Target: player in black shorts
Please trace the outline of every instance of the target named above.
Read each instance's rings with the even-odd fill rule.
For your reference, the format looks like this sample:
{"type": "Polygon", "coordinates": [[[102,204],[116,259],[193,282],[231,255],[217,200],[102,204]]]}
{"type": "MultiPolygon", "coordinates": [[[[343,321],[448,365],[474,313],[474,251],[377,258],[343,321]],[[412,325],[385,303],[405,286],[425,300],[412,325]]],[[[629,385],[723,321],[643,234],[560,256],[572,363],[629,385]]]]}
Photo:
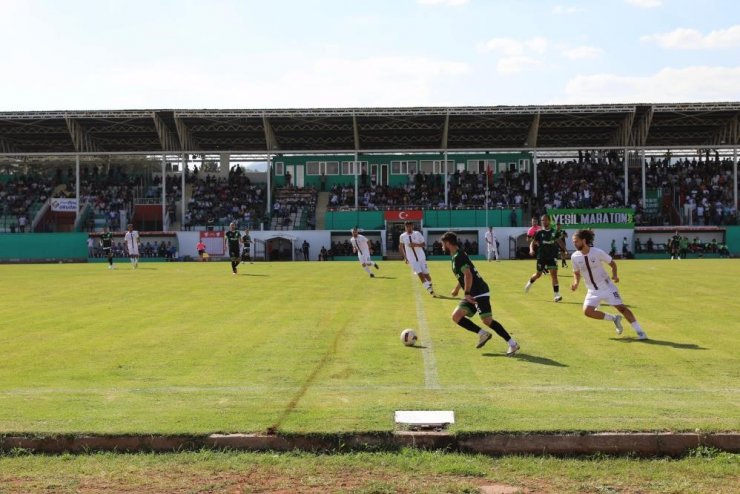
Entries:
{"type": "Polygon", "coordinates": [[[115,269],[113,262],[113,249],[112,251],[113,243],[113,235],[110,231],[107,225],[104,229],[104,233],[101,234],[100,239],[100,244],[108,260],[109,265],[108,269],[115,269]]]}
{"type": "Polygon", "coordinates": [[[671,260],[676,258],[681,259],[679,249],[681,240],[681,236],[677,230],[674,235],[669,239],[668,243],[671,256],[671,260]]]}
{"type": "Polygon", "coordinates": [[[520,348],[518,344],[509,334],[500,323],[492,318],[492,313],[489,288],[485,281],[481,278],[468,256],[459,246],[456,234],[452,232],[447,232],[441,238],[443,249],[452,256],[452,271],[458,282],[451,295],[457,296],[461,287],[464,292],[464,298],[452,314],[452,320],[461,327],[478,335],[479,339],[476,348],[482,348],[492,336],[489,332],[476,325],[470,318],[477,312],[484,324],[492,329],[503,339],[508,343],[507,355],[510,356],[516,353],[520,348]]]}
{"type": "Polygon", "coordinates": [[[241,237],[240,232],[236,229],[236,225],[233,221],[230,225],[230,229],[225,234],[225,240],[231,261],[232,272],[235,276],[237,273],[237,267],[240,262],[240,247],[241,237]]]}
{"type": "Polygon", "coordinates": [[[525,293],[527,293],[535,281],[541,277],[543,273],[549,272],[551,276],[555,302],[561,301],[562,297],[559,292],[559,284],[557,274],[558,267],[557,260],[560,252],[559,235],[556,230],[551,227],[550,217],[546,214],[541,217],[543,228],[536,233],[530,244],[530,255],[535,256],[535,247],[537,247],[537,256],[536,273],[531,276],[525,287],[525,293]]]}

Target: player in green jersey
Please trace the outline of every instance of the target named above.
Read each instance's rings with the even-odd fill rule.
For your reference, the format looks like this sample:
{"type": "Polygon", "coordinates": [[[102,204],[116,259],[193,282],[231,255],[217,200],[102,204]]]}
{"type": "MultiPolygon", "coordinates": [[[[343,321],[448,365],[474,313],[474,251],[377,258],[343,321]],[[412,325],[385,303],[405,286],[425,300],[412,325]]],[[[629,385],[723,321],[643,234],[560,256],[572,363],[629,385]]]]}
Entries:
{"type": "Polygon", "coordinates": [[[103,232],[100,237],[100,245],[102,249],[108,260],[109,265],[107,269],[115,269],[113,262],[113,234],[110,232],[109,227],[106,226],[103,232]]]}
{"type": "Polygon", "coordinates": [[[511,356],[521,348],[500,323],[492,318],[492,310],[490,300],[490,291],[486,282],[481,278],[472,262],[464,251],[460,249],[456,234],[452,232],[447,232],[441,238],[443,249],[451,255],[452,271],[457,280],[457,285],[452,292],[452,296],[457,296],[461,288],[464,292],[464,298],[460,302],[452,315],[452,320],[461,327],[478,335],[479,339],[476,348],[482,348],[492,337],[491,333],[479,327],[470,318],[477,312],[483,323],[492,329],[503,339],[508,343],[507,355],[511,356]]]}
{"type": "Polygon", "coordinates": [[[549,215],[546,214],[541,217],[543,228],[536,232],[530,244],[530,256],[535,256],[535,247],[537,247],[536,255],[537,255],[536,273],[531,276],[525,287],[525,294],[529,291],[534,282],[541,277],[543,273],[549,272],[551,276],[555,302],[561,301],[562,297],[559,292],[559,284],[557,274],[558,267],[557,260],[560,250],[558,233],[551,226],[549,215]]]}
{"type": "Polygon", "coordinates": [[[237,267],[240,262],[240,252],[241,234],[236,228],[236,224],[232,222],[229,230],[225,232],[225,240],[231,261],[232,272],[235,276],[237,273],[237,267]]]}

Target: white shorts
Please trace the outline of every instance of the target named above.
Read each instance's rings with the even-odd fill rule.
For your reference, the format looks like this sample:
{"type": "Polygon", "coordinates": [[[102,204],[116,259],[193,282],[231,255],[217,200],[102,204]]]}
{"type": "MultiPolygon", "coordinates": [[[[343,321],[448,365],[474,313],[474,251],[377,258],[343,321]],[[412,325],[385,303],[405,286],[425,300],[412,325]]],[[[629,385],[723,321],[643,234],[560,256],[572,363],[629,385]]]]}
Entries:
{"type": "Polygon", "coordinates": [[[358,258],[361,264],[365,265],[369,264],[373,264],[373,260],[372,262],[371,257],[369,254],[364,254],[360,252],[358,252],[358,258]]]}
{"type": "Polygon", "coordinates": [[[585,308],[589,306],[594,307],[598,307],[601,301],[603,301],[612,306],[624,305],[624,303],[616,286],[610,283],[609,285],[598,290],[588,290],[584,302],[583,307],[585,308]]]}
{"type": "Polygon", "coordinates": [[[138,245],[136,245],[132,248],[128,247],[128,255],[131,256],[139,256],[139,249],[138,245]]]}
{"type": "Polygon", "coordinates": [[[420,260],[418,261],[409,261],[409,264],[415,274],[429,274],[429,272],[426,260],[420,260]]]}

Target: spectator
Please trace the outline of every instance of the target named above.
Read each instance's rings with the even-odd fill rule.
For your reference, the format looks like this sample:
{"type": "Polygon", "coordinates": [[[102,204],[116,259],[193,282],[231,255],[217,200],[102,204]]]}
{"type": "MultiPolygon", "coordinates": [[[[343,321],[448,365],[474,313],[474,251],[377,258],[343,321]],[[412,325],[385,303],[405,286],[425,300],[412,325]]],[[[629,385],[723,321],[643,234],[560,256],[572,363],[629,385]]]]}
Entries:
{"type": "Polygon", "coordinates": [[[309,243],[305,240],[304,240],[302,245],[302,249],[304,260],[305,261],[309,261],[309,247],[310,249],[309,243]]]}

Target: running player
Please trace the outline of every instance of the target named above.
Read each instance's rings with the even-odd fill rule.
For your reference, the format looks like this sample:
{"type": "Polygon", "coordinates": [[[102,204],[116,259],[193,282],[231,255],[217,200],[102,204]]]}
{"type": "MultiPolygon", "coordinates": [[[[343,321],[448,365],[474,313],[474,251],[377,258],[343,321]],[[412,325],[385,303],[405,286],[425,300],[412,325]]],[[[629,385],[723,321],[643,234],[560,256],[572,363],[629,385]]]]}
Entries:
{"type": "Polygon", "coordinates": [[[427,265],[425,251],[425,240],[421,232],[414,230],[414,223],[410,221],[405,221],[405,232],[400,235],[399,249],[404,258],[406,264],[410,265],[413,271],[419,278],[423,285],[432,296],[435,296],[432,284],[432,280],[427,265]]]}
{"type": "Polygon", "coordinates": [[[559,251],[559,247],[556,236],[556,232],[551,226],[549,216],[546,214],[541,216],[543,228],[536,232],[530,244],[530,256],[535,256],[535,247],[538,247],[536,252],[537,258],[536,269],[536,273],[531,276],[524,289],[527,294],[534,282],[541,277],[543,273],[549,272],[551,276],[555,302],[561,301],[562,297],[559,292],[559,285],[557,275],[557,258],[559,251]]]}
{"type": "Polygon", "coordinates": [[[367,238],[359,233],[358,227],[354,227],[351,231],[352,236],[351,241],[353,252],[357,254],[363,269],[368,273],[372,279],[376,276],[371,272],[370,267],[373,266],[377,269],[379,269],[378,265],[372,261],[371,256],[372,252],[372,248],[367,238]]]}
{"type": "Polygon", "coordinates": [[[140,239],[139,232],[133,229],[133,224],[128,224],[126,233],[124,236],[124,246],[134,269],[138,268],[140,239]]]}
{"type": "Polygon", "coordinates": [[[441,238],[443,249],[451,255],[453,273],[457,280],[457,284],[451,295],[456,297],[462,287],[465,296],[460,302],[452,315],[452,320],[461,327],[478,335],[479,339],[476,348],[481,348],[492,338],[492,334],[476,325],[470,318],[477,312],[483,323],[494,331],[508,343],[507,357],[513,355],[521,348],[500,323],[492,318],[492,310],[490,300],[490,291],[488,285],[480,276],[466,253],[460,248],[456,234],[452,232],[446,232],[441,238]]]}
{"type": "Polygon", "coordinates": [[[241,237],[240,233],[236,228],[236,224],[231,221],[228,231],[225,232],[224,240],[228,249],[230,260],[231,258],[231,266],[233,275],[237,275],[237,267],[240,262],[240,247],[241,237]]]}
{"type": "Polygon", "coordinates": [[[640,340],[646,340],[647,336],[640,326],[631,310],[624,305],[618,290],[614,283],[618,283],[617,268],[616,262],[606,252],[593,246],[594,233],[590,230],[579,230],[573,236],[573,240],[576,250],[571,257],[574,278],[570,290],[577,290],[582,275],[588,288],[583,307],[583,312],[587,317],[614,322],[617,335],[623,334],[622,318],[625,317],[631,324],[640,340]],[[615,308],[622,314],[613,315],[598,310],[599,303],[603,300],[615,308]],[[610,279],[603,267],[604,262],[611,267],[612,275],[610,279]]]}
{"type": "Polygon", "coordinates": [[[498,242],[494,230],[489,225],[488,230],[485,234],[485,240],[487,248],[487,259],[489,263],[493,257],[497,262],[499,261],[498,246],[498,242]]]}
{"type": "Polygon", "coordinates": [[[110,231],[109,227],[106,226],[103,232],[100,237],[100,245],[104,253],[108,260],[109,265],[107,269],[115,269],[113,262],[113,253],[112,249],[113,245],[113,235],[110,231]]]}

